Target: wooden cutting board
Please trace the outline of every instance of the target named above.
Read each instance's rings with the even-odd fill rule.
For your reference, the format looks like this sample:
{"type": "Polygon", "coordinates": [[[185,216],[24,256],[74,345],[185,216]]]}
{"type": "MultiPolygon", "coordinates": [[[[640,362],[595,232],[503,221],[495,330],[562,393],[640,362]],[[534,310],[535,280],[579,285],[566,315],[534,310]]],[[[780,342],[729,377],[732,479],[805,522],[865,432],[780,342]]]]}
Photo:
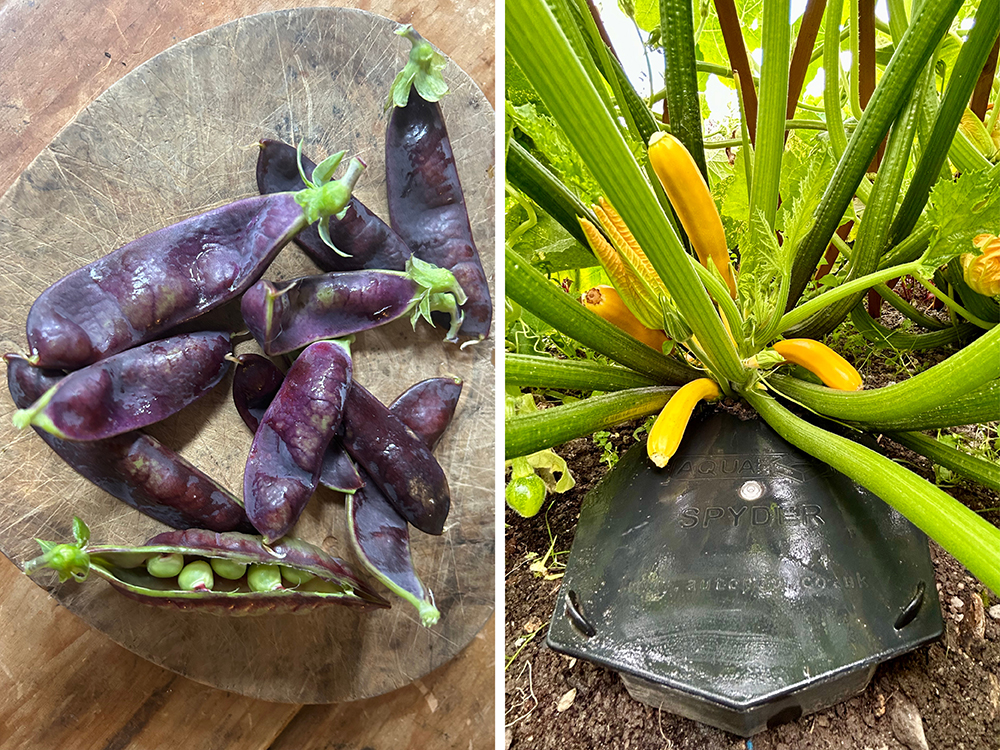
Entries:
{"type": "MultiPolygon", "coordinates": [[[[32,163],[0,201],[0,344],[6,352],[24,350],[24,321],[33,298],[62,275],[147,232],[255,192],[253,172],[259,138],[304,139],[306,153],[316,159],[343,148],[369,164],[355,194],[385,218],[383,104],[394,75],[405,61],[410,44],[394,35],[395,22],[355,10],[319,8],[268,13],[245,18],[192,37],[138,67],[79,114],[32,163]]],[[[494,491],[494,383],[491,339],[463,351],[442,342],[443,332],[401,321],[359,336],[354,346],[356,378],[386,402],[419,379],[452,372],[466,381],[455,419],[436,452],[449,478],[454,506],[443,537],[413,534],[413,553],[421,578],[434,590],[443,619],[432,629],[422,628],[410,606],[396,599],[391,611],[366,614],[335,608],[303,615],[232,618],[160,610],[123,599],[100,580],[59,585],[53,574],[38,575],[39,582],[72,611],[121,644],[156,663],[206,684],[267,700],[314,703],[350,700],[383,694],[428,673],[466,646],[493,610],[494,491]]],[[[0,389],[0,467],[7,491],[0,501],[0,549],[20,566],[38,553],[33,538],[67,540],[73,514],[90,523],[95,543],[136,544],[164,528],[79,478],[30,431],[16,432],[8,419],[13,406],[5,389],[0,389]]],[[[450,62],[444,73],[453,91],[442,103],[487,277],[493,277],[493,111],[474,83],[450,62]]],[[[238,489],[251,437],[233,410],[229,379],[193,407],[149,430],[227,486],[238,489]]],[[[295,533],[350,560],[341,496],[321,490],[309,505],[295,533]]],[[[316,271],[304,254],[290,245],[265,276],[281,280],[316,271]]],[[[232,304],[212,318],[239,326],[238,309],[232,304]]]]}

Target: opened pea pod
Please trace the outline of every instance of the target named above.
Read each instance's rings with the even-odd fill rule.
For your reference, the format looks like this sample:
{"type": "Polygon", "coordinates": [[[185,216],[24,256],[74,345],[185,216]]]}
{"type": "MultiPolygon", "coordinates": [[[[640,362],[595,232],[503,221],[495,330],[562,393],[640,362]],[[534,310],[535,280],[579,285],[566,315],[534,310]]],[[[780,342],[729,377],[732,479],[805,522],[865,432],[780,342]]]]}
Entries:
{"type": "Polygon", "coordinates": [[[44,291],[34,302],[26,320],[31,364],[74,370],[158,337],[175,326],[233,299],[258,280],[282,247],[311,222],[343,212],[365,165],[353,158],[343,178],[328,182],[344,154],[339,152],[323,162],[314,169],[312,184],[297,192],[278,193],[241,200],[194,217],[139,238],[62,278],[44,291]]]}
{"type": "Polygon", "coordinates": [[[357,576],[346,563],[305,541],[288,538],[268,548],[260,537],[235,532],[219,533],[202,530],[171,531],[154,536],[141,546],[133,547],[89,544],[89,529],[79,518],[74,519],[75,542],[63,544],[38,540],[44,553],[24,566],[29,575],[45,568],[56,569],[62,582],[71,577],[82,582],[93,572],[123,594],[147,604],[231,615],[254,615],[272,612],[300,612],[332,604],[350,605],[365,609],[389,607],[388,603],[357,576]],[[281,580],[275,585],[268,569],[276,566],[281,580]]]}

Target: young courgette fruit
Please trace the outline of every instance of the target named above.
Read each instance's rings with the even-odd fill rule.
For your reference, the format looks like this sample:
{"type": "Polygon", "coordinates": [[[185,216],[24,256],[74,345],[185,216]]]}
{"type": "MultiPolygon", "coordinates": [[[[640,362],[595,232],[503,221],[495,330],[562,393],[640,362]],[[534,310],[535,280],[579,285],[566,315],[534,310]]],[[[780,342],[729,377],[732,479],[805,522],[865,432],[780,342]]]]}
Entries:
{"type": "Polygon", "coordinates": [[[678,139],[668,133],[655,133],[650,140],[648,150],[649,159],[703,266],[707,268],[710,261],[716,266],[725,281],[732,297],[736,299],[736,283],[730,264],[724,229],[707,184],[692,156],[678,139]]]}
{"type": "Polygon", "coordinates": [[[629,335],[657,351],[662,351],[662,346],[668,339],[662,330],[655,330],[644,326],[628,308],[614,287],[607,285],[599,285],[592,288],[585,293],[582,299],[584,306],[605,320],[613,324],[629,335]]]}
{"type": "Polygon", "coordinates": [[[811,339],[788,339],[774,343],[772,348],[788,362],[802,366],[819,377],[826,386],[837,390],[857,391],[863,388],[862,378],[855,368],[841,356],[822,343],[811,339]]]}
{"type": "Polygon", "coordinates": [[[607,241],[596,226],[586,219],[579,218],[579,223],[587,238],[589,244],[616,289],[627,306],[644,326],[655,328],[662,319],[662,312],[655,294],[645,281],[626,260],[614,245],[607,241]]]}
{"type": "Polygon", "coordinates": [[[663,468],[676,452],[694,408],[701,400],[714,401],[721,397],[721,392],[717,384],[709,378],[700,378],[684,385],[673,395],[661,411],[650,431],[647,443],[647,454],[657,467],[663,468]]]}

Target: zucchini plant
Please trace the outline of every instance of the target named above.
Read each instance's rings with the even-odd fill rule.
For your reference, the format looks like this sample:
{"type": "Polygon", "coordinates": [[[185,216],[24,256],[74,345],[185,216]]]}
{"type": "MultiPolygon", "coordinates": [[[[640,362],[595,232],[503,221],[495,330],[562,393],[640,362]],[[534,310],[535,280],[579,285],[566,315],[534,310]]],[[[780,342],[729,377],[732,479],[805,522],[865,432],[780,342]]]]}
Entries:
{"type": "Polygon", "coordinates": [[[635,18],[666,51],[665,91],[643,99],[602,37],[587,0],[506,0],[507,103],[506,385],[513,394],[570,391],[562,405],[507,415],[505,457],[511,461],[625,421],[662,413],[646,441],[652,460],[664,466],[682,438],[688,416],[699,400],[740,399],[787,440],[880,496],[948,550],[988,587],[1000,593],[1000,529],[912,471],[842,434],[870,432],[886,436],[995,490],[998,467],[920,432],[1000,420],[1000,169],[992,141],[1000,90],[991,65],[981,74],[1000,31],[1000,3],[889,1],[889,21],[876,23],[876,39],[855,40],[850,71],[839,65],[849,12],[843,0],[808,0],[804,20],[790,22],[790,0],[762,0],[758,24],[747,24],[742,3],[668,0],[636,6],[635,18]],[[945,347],[943,361],[890,386],[864,389],[857,371],[820,339],[851,324],[873,347],[921,351],[945,347]],[[710,71],[739,92],[740,117],[721,129],[704,123],[707,112],[699,91],[710,71]],[[943,314],[930,314],[892,289],[902,276],[943,304],[943,314]],[[995,106],[970,115],[973,90],[986,91],[995,106]],[[803,87],[824,66],[822,96],[810,96],[803,87]],[[895,324],[879,319],[883,299],[894,309],[895,324]],[[760,46],[759,65],[745,51],[760,46]]]}

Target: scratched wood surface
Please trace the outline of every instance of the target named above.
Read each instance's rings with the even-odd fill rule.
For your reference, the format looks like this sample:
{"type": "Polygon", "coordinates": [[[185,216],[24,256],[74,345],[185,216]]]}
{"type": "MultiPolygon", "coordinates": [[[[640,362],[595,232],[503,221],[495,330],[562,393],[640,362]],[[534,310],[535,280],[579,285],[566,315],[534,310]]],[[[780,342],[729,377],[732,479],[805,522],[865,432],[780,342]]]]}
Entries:
{"type": "MultiPolygon", "coordinates": [[[[376,210],[382,210],[381,171],[381,98],[356,85],[379,77],[382,92],[406,53],[386,23],[372,31],[366,18],[331,8],[246,20],[183,43],[106,92],[52,143],[0,203],[4,261],[10,270],[0,290],[5,305],[0,333],[3,347],[23,348],[23,320],[32,296],[62,273],[151,228],[252,192],[252,182],[237,179],[253,168],[253,143],[261,136],[303,137],[315,155],[346,146],[369,162],[369,175],[359,195],[376,210]],[[318,111],[341,112],[337,141],[319,121],[318,111]],[[252,62],[253,73],[241,78],[236,60],[252,62]],[[379,35],[396,53],[373,53],[379,35]],[[337,71],[324,81],[310,80],[312,70],[337,71]],[[325,44],[303,45],[316,32],[325,44]],[[358,36],[373,44],[359,51],[358,36]]],[[[200,616],[175,623],[158,611],[124,605],[102,586],[55,586],[51,592],[82,617],[138,653],[201,681],[273,700],[328,701],[376,695],[412,681],[449,658],[474,636],[492,611],[493,570],[492,485],[492,368],[488,346],[459,352],[447,351],[428,330],[414,336],[401,327],[358,338],[357,379],[388,399],[410,381],[447,371],[464,375],[467,384],[456,423],[438,452],[451,481],[457,514],[445,538],[414,540],[419,569],[436,593],[444,615],[435,631],[423,631],[400,605],[385,617],[360,619],[353,613],[257,620],[226,621],[200,616]]],[[[0,440],[8,492],[0,511],[0,546],[18,563],[33,555],[31,536],[61,537],[72,512],[88,516],[98,541],[136,542],[158,526],[84,485],[27,435],[11,435],[6,418],[0,440]]],[[[453,66],[447,73],[455,92],[445,107],[480,248],[492,249],[492,113],[477,88],[453,66]]],[[[228,485],[235,486],[249,438],[232,419],[227,393],[219,390],[190,422],[178,417],[157,432],[228,485]]],[[[340,503],[333,495],[314,503],[300,529],[302,535],[342,552],[345,548],[340,503]]],[[[286,252],[271,276],[283,279],[309,270],[303,255],[286,252]]],[[[484,263],[492,276],[492,253],[485,252],[484,263]]],[[[4,416],[12,409],[8,398],[0,407],[4,416]]]]}

